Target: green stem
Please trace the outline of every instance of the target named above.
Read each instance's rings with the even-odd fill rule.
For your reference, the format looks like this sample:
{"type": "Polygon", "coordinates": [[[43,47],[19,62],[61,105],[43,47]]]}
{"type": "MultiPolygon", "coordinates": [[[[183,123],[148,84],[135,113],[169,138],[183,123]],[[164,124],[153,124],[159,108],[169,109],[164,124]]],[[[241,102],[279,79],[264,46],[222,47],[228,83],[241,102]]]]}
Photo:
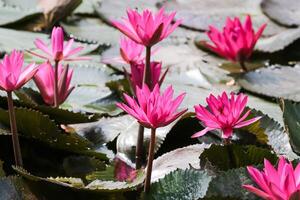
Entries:
{"type": "Polygon", "coordinates": [[[54,107],[58,107],[59,106],[58,103],[58,69],[59,61],[55,61],[54,77],[54,107]]]}
{"type": "Polygon", "coordinates": [[[11,91],[7,92],[8,105],[10,124],[12,136],[13,149],[14,151],[15,165],[18,166],[22,167],[23,165],[23,164],[20,145],[18,136],[17,132],[17,128],[16,121],[15,113],[12,96],[12,92],[11,91]]]}
{"type": "MultiPolygon", "coordinates": [[[[140,125],[139,124],[139,129],[138,133],[136,149],[136,169],[140,169],[142,165],[143,144],[144,136],[144,127],[140,125]]],[[[151,54],[151,45],[150,47],[146,47],[146,51],[145,66],[143,77],[143,83],[146,83],[149,87],[151,83],[151,76],[150,78],[151,72],[150,66],[151,54]]]]}
{"type": "Polygon", "coordinates": [[[236,167],[235,158],[233,151],[230,145],[231,145],[231,140],[229,139],[225,139],[224,144],[228,155],[229,161],[229,166],[233,167],[232,168],[236,167]]]}
{"type": "Polygon", "coordinates": [[[151,128],[151,135],[149,147],[148,154],[148,158],[147,167],[146,178],[144,188],[144,192],[149,192],[151,181],[151,177],[153,161],[154,155],[155,139],[155,135],[156,129],[151,128]]]}
{"type": "Polygon", "coordinates": [[[142,165],[142,160],[143,148],[144,132],[144,127],[140,125],[139,126],[138,135],[137,139],[136,154],[135,159],[136,157],[136,169],[140,169],[142,165]]]}
{"type": "Polygon", "coordinates": [[[246,66],[244,61],[240,61],[240,65],[244,72],[248,72],[248,70],[246,66]]]}

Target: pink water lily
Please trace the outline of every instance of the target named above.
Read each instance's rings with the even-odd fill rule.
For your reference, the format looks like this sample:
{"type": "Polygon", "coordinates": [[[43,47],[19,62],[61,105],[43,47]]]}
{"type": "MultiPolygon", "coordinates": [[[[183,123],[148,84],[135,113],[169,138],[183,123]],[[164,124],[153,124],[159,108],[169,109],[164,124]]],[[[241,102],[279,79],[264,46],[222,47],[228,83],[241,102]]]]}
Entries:
{"type": "Polygon", "coordinates": [[[124,62],[130,64],[138,64],[144,61],[145,57],[143,54],[144,50],[144,46],[141,45],[128,38],[122,37],[120,40],[120,54],[124,62]]]}
{"type": "Polygon", "coordinates": [[[195,106],[195,110],[197,118],[202,121],[206,128],[199,132],[198,132],[192,136],[193,138],[202,136],[209,131],[217,129],[222,129],[222,138],[226,139],[231,137],[233,133],[233,128],[239,128],[250,125],[260,119],[262,117],[255,117],[251,119],[246,120],[251,111],[250,108],[248,111],[244,112],[248,99],[248,97],[242,93],[238,95],[231,93],[230,98],[228,96],[224,91],[221,96],[216,97],[211,94],[206,100],[208,105],[208,109],[201,105],[195,106]]]}
{"type": "MultiPolygon", "coordinates": [[[[297,165],[295,169],[292,164],[286,161],[284,157],[281,157],[278,164],[278,168],[276,170],[268,160],[264,159],[264,167],[263,171],[259,171],[259,170],[253,167],[249,166],[247,168],[252,180],[256,183],[258,187],[255,187],[251,185],[243,185],[244,188],[253,193],[264,199],[269,200],[289,200],[295,193],[300,191],[300,164],[297,165]]],[[[298,198],[293,199],[299,199],[299,195],[298,198]]]]}
{"type": "MultiPolygon", "coordinates": [[[[162,64],[161,62],[151,62],[150,65],[150,69],[151,73],[150,76],[150,80],[151,84],[149,85],[149,89],[152,91],[156,84],[157,84],[161,85],[165,77],[168,70],[168,68],[161,76],[162,64]]],[[[141,88],[143,84],[143,76],[145,68],[145,64],[143,63],[139,64],[131,64],[131,68],[130,81],[133,89],[134,88],[139,87],[141,88]]]]}
{"type": "Polygon", "coordinates": [[[114,160],[114,167],[115,165],[114,173],[115,179],[117,179],[119,181],[126,181],[131,182],[135,179],[137,175],[137,171],[135,170],[134,166],[131,165],[131,163],[126,162],[119,156],[117,154],[114,160]]]}
{"type": "MultiPolygon", "coordinates": [[[[41,65],[39,70],[34,77],[34,80],[40,92],[45,103],[49,105],[54,105],[54,69],[50,63],[46,62],[41,65]]],[[[73,69],[69,70],[68,65],[64,68],[60,63],[58,66],[58,104],[62,104],[67,98],[71,92],[74,88],[70,84],[72,77],[73,73],[73,69]]]]}
{"type": "Polygon", "coordinates": [[[13,50],[10,55],[6,54],[3,59],[0,63],[0,89],[9,92],[16,90],[23,86],[26,83],[34,76],[38,69],[38,66],[33,63],[27,66],[26,68],[22,69],[23,68],[24,60],[24,54],[21,52],[14,50],[13,50]]]}
{"type": "Polygon", "coordinates": [[[263,24],[255,34],[252,24],[251,17],[248,15],[246,18],[245,22],[242,26],[240,19],[236,17],[233,20],[228,17],[225,25],[222,32],[218,30],[213,26],[210,26],[207,34],[214,45],[208,44],[207,45],[211,50],[215,52],[221,56],[233,61],[243,62],[247,59],[252,55],[253,49],[257,41],[262,34],[267,24],[263,24]]]}
{"type": "Polygon", "coordinates": [[[64,33],[61,27],[54,27],[52,31],[51,40],[51,49],[41,40],[40,39],[36,39],[34,43],[35,43],[36,47],[41,50],[45,53],[44,55],[36,53],[37,52],[28,51],[32,54],[44,59],[49,60],[53,60],[57,62],[64,60],[67,61],[82,60],[86,60],[90,58],[86,57],[72,57],[76,54],[80,52],[83,48],[84,47],[77,47],[72,49],[72,46],[74,42],[74,39],[70,39],[69,41],[65,43],[64,40],[64,33]]]}
{"type": "Polygon", "coordinates": [[[175,120],[185,112],[187,111],[187,109],[179,111],[177,110],[183,100],[185,95],[184,93],[173,99],[173,94],[174,92],[172,86],[167,87],[167,89],[161,94],[158,84],[154,88],[152,92],[147,85],[143,85],[142,89],[138,87],[136,89],[136,99],[131,97],[124,93],[124,98],[127,103],[117,103],[117,106],[138,120],[144,127],[149,128],[156,129],[156,128],[165,126],[169,124],[175,120]]]}
{"type": "Polygon", "coordinates": [[[150,47],[154,45],[165,38],[168,37],[181,22],[180,20],[176,21],[172,26],[172,21],[176,13],[175,11],[168,15],[164,12],[164,8],[162,8],[154,15],[150,10],[146,9],[140,15],[136,10],[132,9],[127,9],[127,18],[123,18],[121,22],[114,20],[111,23],[123,33],[137,43],[141,44],[145,46],[150,47]]]}

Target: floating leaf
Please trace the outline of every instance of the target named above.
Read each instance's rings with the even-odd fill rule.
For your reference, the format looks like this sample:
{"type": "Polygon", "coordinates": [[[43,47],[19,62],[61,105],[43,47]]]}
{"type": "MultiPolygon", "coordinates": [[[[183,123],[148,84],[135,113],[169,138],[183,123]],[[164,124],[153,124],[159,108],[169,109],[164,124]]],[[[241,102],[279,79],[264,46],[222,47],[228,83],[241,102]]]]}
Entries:
{"type": "Polygon", "coordinates": [[[97,2],[99,0],[83,0],[81,4],[73,11],[73,14],[84,15],[94,16],[96,15],[95,10],[93,6],[93,4],[97,2]]]}
{"type": "Polygon", "coordinates": [[[29,188],[22,179],[22,178],[15,176],[10,176],[8,177],[1,177],[0,180],[0,194],[1,200],[37,200],[40,198],[38,198],[31,192],[29,188]]]}
{"type": "Polygon", "coordinates": [[[98,68],[87,66],[73,66],[74,72],[71,84],[77,86],[72,92],[66,101],[62,106],[70,107],[74,110],[78,110],[90,112],[99,112],[99,109],[94,109],[90,104],[111,94],[111,92],[108,87],[104,86],[106,82],[120,78],[121,77],[115,75],[111,76],[109,70],[103,66],[102,68],[98,68]]]}
{"type": "MultiPolygon", "coordinates": [[[[92,150],[94,145],[87,140],[80,136],[76,134],[71,134],[63,133],[49,117],[37,111],[29,109],[23,108],[15,108],[16,113],[17,127],[21,135],[28,138],[35,139],[48,145],[51,147],[68,151],[73,152],[84,154],[91,154],[100,158],[106,159],[105,155],[96,152],[92,150]]],[[[9,127],[9,121],[8,112],[0,108],[0,123],[8,127],[9,127]]]]}
{"type": "Polygon", "coordinates": [[[19,31],[4,28],[0,28],[0,52],[9,52],[13,50],[14,49],[23,50],[27,49],[31,49],[35,47],[34,43],[33,43],[36,38],[41,38],[39,39],[46,40],[48,37],[48,35],[39,33],[36,33],[24,31],[19,31]]]}
{"type": "Polygon", "coordinates": [[[262,118],[258,121],[245,127],[235,130],[238,132],[245,132],[240,136],[242,137],[247,136],[245,135],[251,133],[256,136],[257,140],[262,144],[266,144],[270,145],[277,155],[284,155],[290,159],[294,159],[298,157],[293,152],[290,144],[288,135],[284,132],[283,126],[278,123],[268,116],[259,111],[252,109],[250,114],[248,117],[249,119],[254,117],[257,116],[261,116],[262,118]]]}
{"type": "MultiPolygon", "coordinates": [[[[41,10],[36,7],[35,5],[32,7],[23,8],[15,5],[8,4],[5,2],[1,1],[0,4],[0,14],[1,12],[0,21],[0,25],[2,26],[11,24],[19,22],[23,22],[23,21],[31,19],[41,15],[41,10]]],[[[20,2],[19,6],[21,4],[20,2]]]]}
{"type": "Polygon", "coordinates": [[[209,147],[209,145],[203,144],[195,144],[197,145],[192,145],[185,147],[176,149],[161,156],[157,158],[153,161],[153,167],[152,171],[151,182],[156,182],[157,180],[162,178],[167,174],[177,169],[181,169],[184,170],[190,168],[191,166],[194,168],[200,168],[200,161],[199,157],[201,153],[202,153],[204,149],[209,147]]]}
{"type": "Polygon", "coordinates": [[[76,191],[87,191],[101,194],[102,193],[120,193],[134,190],[138,186],[142,184],[145,178],[145,177],[144,173],[140,172],[138,174],[137,178],[132,182],[124,182],[110,181],[106,181],[96,180],[92,182],[85,186],[78,178],[66,177],[60,177],[52,178],[54,177],[44,178],[40,177],[30,174],[29,172],[22,168],[18,167],[14,167],[15,171],[16,171],[25,178],[33,181],[42,182],[50,184],[54,184],[59,186],[63,186],[65,188],[72,188],[76,191]]]}
{"type": "Polygon", "coordinates": [[[300,120],[300,103],[295,103],[288,100],[282,100],[281,102],[281,106],[283,111],[283,115],[285,126],[290,138],[290,143],[295,153],[297,153],[299,156],[300,154],[300,133],[299,135],[300,128],[300,124],[299,126],[300,120]]]}
{"type": "Polygon", "coordinates": [[[217,200],[222,199],[232,199],[251,200],[255,200],[259,198],[253,194],[242,188],[242,185],[247,184],[253,185],[252,181],[249,177],[246,168],[238,168],[220,172],[216,175],[209,184],[209,186],[206,197],[208,199],[213,199],[217,200]]]}
{"type": "Polygon", "coordinates": [[[119,37],[119,32],[115,29],[105,24],[98,19],[86,18],[83,19],[75,21],[66,21],[68,22],[62,24],[62,26],[67,33],[76,39],[88,41],[95,43],[100,43],[98,44],[105,45],[103,44],[109,45],[118,43],[119,37]]]}
{"type": "Polygon", "coordinates": [[[300,21],[298,16],[300,16],[298,9],[294,9],[300,7],[300,2],[298,1],[288,0],[284,1],[276,0],[263,0],[261,4],[261,7],[264,13],[273,20],[283,25],[290,26],[298,26],[300,25],[300,21]]]}
{"type": "MultiPolygon", "coordinates": [[[[132,117],[128,115],[127,115],[123,117],[123,122],[122,127],[120,126],[118,127],[122,130],[119,131],[120,134],[117,139],[117,152],[119,153],[123,153],[126,157],[126,159],[130,159],[133,163],[135,160],[135,152],[136,146],[139,127],[139,123],[132,117]]],[[[162,143],[163,143],[164,139],[171,129],[177,122],[177,120],[167,126],[159,128],[156,131],[156,140],[155,153],[159,148],[162,143]]],[[[145,128],[144,131],[144,147],[143,152],[147,152],[148,147],[150,139],[151,132],[150,129],[145,128]]]]}
{"type": "Polygon", "coordinates": [[[269,160],[270,162],[275,163],[278,157],[268,149],[263,148],[250,145],[238,145],[232,144],[234,145],[226,145],[222,146],[218,145],[212,145],[209,149],[205,149],[200,156],[201,164],[203,166],[208,162],[213,166],[221,170],[226,170],[236,168],[244,167],[250,165],[256,165],[262,163],[265,158],[269,160]]]}
{"type": "Polygon", "coordinates": [[[217,0],[207,0],[203,1],[193,0],[170,0],[165,5],[166,9],[170,11],[178,11],[174,19],[184,19],[182,25],[190,28],[199,30],[204,31],[208,30],[208,25],[213,25],[221,29],[225,23],[226,17],[238,17],[245,18],[246,14],[250,14],[252,17],[255,30],[264,23],[268,24],[263,34],[266,35],[273,35],[285,29],[273,22],[263,14],[260,8],[260,4],[261,0],[246,0],[242,1],[236,0],[223,1],[221,2],[217,0]]]}
{"type": "Polygon", "coordinates": [[[94,2],[94,7],[99,17],[100,17],[104,20],[109,23],[111,19],[117,19],[123,17],[126,13],[126,9],[129,8],[141,10],[148,8],[148,9],[151,8],[152,10],[156,10],[156,6],[155,5],[157,2],[157,0],[138,0],[140,1],[130,0],[125,1],[119,0],[113,0],[115,1],[107,0],[101,0],[103,1],[98,1],[94,2]]]}
{"type": "Polygon", "coordinates": [[[67,176],[74,177],[84,178],[87,174],[91,173],[91,172],[104,170],[106,168],[104,163],[98,159],[85,156],[72,156],[65,158],[63,162],[63,167],[65,171],[67,176]]]}
{"type": "Polygon", "coordinates": [[[149,200],[164,199],[168,200],[177,199],[184,200],[199,199],[205,197],[209,184],[212,178],[207,172],[198,170],[192,168],[184,170],[179,169],[170,173],[163,178],[158,180],[158,182],[152,184],[149,193],[145,194],[145,199],[149,200]]]}
{"type": "Polygon", "coordinates": [[[260,51],[258,52],[272,53],[284,50],[292,44],[299,40],[300,38],[300,28],[296,28],[298,29],[288,29],[281,32],[277,34],[267,38],[263,38],[259,39],[255,47],[255,50],[260,51]]]}
{"type": "Polygon", "coordinates": [[[126,124],[127,120],[132,121],[133,121],[133,119],[128,117],[126,114],[125,116],[109,118],[105,117],[101,118],[99,121],[87,123],[73,124],[68,125],[66,128],[71,130],[81,136],[88,139],[91,142],[96,145],[102,145],[106,143],[110,142],[116,138],[126,127],[126,124]]]}
{"type": "Polygon", "coordinates": [[[243,75],[238,79],[238,83],[245,89],[249,91],[257,94],[266,96],[279,98],[280,97],[287,99],[296,101],[300,101],[300,93],[298,87],[295,87],[295,85],[298,85],[300,72],[300,67],[298,66],[292,67],[275,65],[267,68],[263,68],[252,72],[249,72],[243,75]]]}

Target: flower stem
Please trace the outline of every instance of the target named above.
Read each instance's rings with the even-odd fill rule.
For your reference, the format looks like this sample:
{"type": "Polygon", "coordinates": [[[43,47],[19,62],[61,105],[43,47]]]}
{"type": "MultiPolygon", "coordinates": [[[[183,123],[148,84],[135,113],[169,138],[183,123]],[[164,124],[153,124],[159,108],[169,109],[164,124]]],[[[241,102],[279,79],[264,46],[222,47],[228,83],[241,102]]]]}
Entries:
{"type": "MultiPolygon", "coordinates": [[[[139,124],[139,129],[138,133],[136,149],[136,169],[140,169],[142,165],[143,144],[144,138],[144,127],[140,125],[139,124]]],[[[149,87],[151,83],[151,78],[150,76],[151,72],[150,68],[151,52],[151,45],[150,47],[146,47],[146,56],[145,61],[146,63],[143,76],[143,83],[146,83],[149,87]]]]}
{"type": "Polygon", "coordinates": [[[143,148],[144,132],[144,127],[140,125],[139,126],[138,135],[137,139],[136,154],[135,156],[136,160],[136,169],[140,169],[142,165],[142,160],[143,148]]]}
{"type": "Polygon", "coordinates": [[[240,65],[243,70],[243,72],[248,72],[248,70],[246,66],[244,61],[240,61],[240,65]]]}
{"type": "Polygon", "coordinates": [[[224,143],[227,153],[228,153],[229,165],[232,166],[233,169],[236,165],[235,161],[235,157],[231,146],[230,147],[231,143],[231,141],[228,137],[227,139],[225,139],[224,143]]]}
{"type": "Polygon", "coordinates": [[[15,163],[16,166],[23,166],[23,163],[22,158],[20,145],[18,136],[17,132],[17,128],[16,121],[15,113],[12,96],[12,92],[10,91],[7,92],[8,106],[9,114],[11,131],[12,135],[12,140],[14,153],[15,163]]]}
{"type": "Polygon", "coordinates": [[[149,88],[151,84],[151,79],[150,75],[151,77],[150,61],[151,57],[150,59],[151,55],[151,45],[150,47],[146,47],[146,59],[145,57],[146,61],[145,68],[143,78],[143,83],[146,83],[149,88]]]}
{"type": "Polygon", "coordinates": [[[155,139],[155,135],[156,129],[151,128],[151,135],[149,148],[148,153],[148,160],[147,167],[146,178],[144,188],[144,192],[149,192],[151,180],[152,167],[154,155],[155,139]]]}
{"type": "Polygon", "coordinates": [[[58,107],[59,106],[58,103],[58,67],[59,61],[55,61],[55,67],[54,72],[55,70],[54,79],[54,107],[58,107]]]}

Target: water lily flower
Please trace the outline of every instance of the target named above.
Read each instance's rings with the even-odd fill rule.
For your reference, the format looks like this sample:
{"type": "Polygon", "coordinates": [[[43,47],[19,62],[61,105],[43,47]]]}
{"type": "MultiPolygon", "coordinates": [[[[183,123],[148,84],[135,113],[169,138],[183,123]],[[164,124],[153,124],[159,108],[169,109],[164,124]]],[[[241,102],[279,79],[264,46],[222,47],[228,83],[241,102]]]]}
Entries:
{"type": "Polygon", "coordinates": [[[246,18],[245,22],[242,26],[240,19],[236,17],[233,20],[228,17],[225,25],[222,32],[218,30],[213,26],[210,26],[207,34],[210,39],[215,45],[206,44],[208,48],[209,48],[216,53],[223,57],[232,61],[243,62],[247,59],[252,55],[253,49],[257,41],[262,34],[267,24],[263,24],[255,34],[252,24],[251,17],[248,15],[246,18]]]}
{"type": "Polygon", "coordinates": [[[19,89],[33,77],[39,68],[33,63],[29,65],[23,70],[24,58],[24,53],[15,50],[14,49],[10,55],[6,54],[3,59],[0,63],[0,89],[7,92],[7,97],[9,116],[10,125],[12,136],[12,143],[14,152],[15,164],[17,166],[23,166],[22,155],[17,131],[17,127],[15,115],[14,105],[12,96],[12,92],[19,89]]]}
{"type": "Polygon", "coordinates": [[[24,62],[24,54],[21,52],[14,50],[13,50],[10,55],[6,54],[3,59],[0,63],[0,89],[9,92],[16,90],[17,90],[21,87],[26,83],[34,76],[38,69],[38,66],[33,63],[28,65],[26,68],[22,69],[24,62]]]}
{"type": "MultiPolygon", "coordinates": [[[[40,92],[45,103],[49,105],[54,105],[54,69],[50,63],[46,62],[41,65],[40,66],[39,70],[34,77],[34,80],[40,92]]],[[[70,71],[68,65],[64,68],[60,63],[58,66],[58,97],[57,95],[58,100],[58,104],[62,104],[67,98],[74,88],[73,86],[69,86],[72,78],[73,72],[72,68],[70,71]]]]}
{"type": "Polygon", "coordinates": [[[125,159],[117,154],[114,160],[114,167],[115,165],[114,173],[115,179],[119,181],[126,181],[131,182],[136,178],[137,174],[137,170],[135,170],[134,164],[130,163],[132,162],[127,160],[129,159],[125,159]]]}
{"type": "Polygon", "coordinates": [[[136,87],[136,100],[124,93],[124,98],[127,104],[123,103],[117,103],[117,106],[138,120],[140,124],[147,128],[157,129],[157,128],[166,126],[175,120],[185,112],[188,110],[186,109],[177,112],[177,110],[183,100],[185,94],[183,93],[177,97],[173,101],[173,94],[174,92],[172,86],[167,87],[167,89],[161,94],[159,86],[157,83],[152,91],[144,84],[142,88],[136,87]]]}
{"type": "Polygon", "coordinates": [[[120,40],[120,54],[124,62],[130,64],[138,64],[144,61],[145,57],[143,54],[144,50],[144,48],[143,46],[128,38],[122,37],[120,40]]]}
{"type": "Polygon", "coordinates": [[[259,187],[255,187],[251,185],[243,185],[244,188],[253,193],[264,199],[269,200],[282,200],[299,199],[300,183],[300,164],[297,165],[295,169],[294,169],[292,164],[286,161],[284,157],[280,157],[277,170],[275,169],[269,161],[265,159],[264,162],[264,167],[263,171],[260,171],[254,167],[248,166],[247,169],[252,179],[257,185],[259,187]],[[298,195],[298,198],[290,198],[294,195],[298,195]]]}
{"type": "MultiPolygon", "coordinates": [[[[151,62],[150,65],[150,82],[149,89],[152,91],[156,84],[157,84],[161,85],[168,71],[168,69],[164,72],[162,76],[161,77],[162,63],[160,62],[151,62]]],[[[133,89],[135,90],[136,87],[140,87],[141,88],[143,84],[143,77],[145,68],[145,64],[143,63],[139,64],[131,64],[131,74],[129,75],[131,84],[133,89]]]]}
{"type": "Polygon", "coordinates": [[[229,99],[226,93],[227,92],[223,92],[221,96],[216,97],[211,94],[206,100],[208,105],[208,109],[201,105],[195,105],[195,110],[197,118],[202,121],[206,128],[199,132],[198,132],[192,136],[193,138],[203,136],[209,131],[217,129],[222,129],[222,138],[226,139],[231,137],[233,133],[233,128],[239,128],[250,125],[260,119],[262,117],[255,117],[251,119],[246,120],[251,111],[250,108],[248,111],[244,112],[248,99],[247,95],[241,94],[237,95],[232,92],[229,99]]]}
{"type": "Polygon", "coordinates": [[[136,10],[132,9],[127,9],[127,18],[123,18],[121,22],[114,20],[111,23],[124,34],[137,43],[138,43],[147,47],[150,47],[154,45],[170,35],[174,30],[181,22],[180,20],[176,21],[172,26],[172,21],[176,13],[175,11],[168,15],[164,12],[164,8],[162,8],[155,14],[150,11],[151,10],[145,9],[140,15],[136,10]]]}
{"type": "Polygon", "coordinates": [[[40,39],[36,39],[34,43],[35,43],[36,47],[41,50],[45,53],[44,55],[36,53],[37,52],[28,51],[32,54],[41,58],[48,60],[52,60],[58,62],[63,60],[68,61],[83,60],[87,60],[90,58],[86,57],[71,57],[78,53],[84,48],[82,47],[77,47],[72,49],[72,44],[74,43],[74,39],[70,39],[68,42],[64,42],[64,33],[61,27],[54,27],[52,31],[51,40],[51,49],[41,40],[40,39]]]}

